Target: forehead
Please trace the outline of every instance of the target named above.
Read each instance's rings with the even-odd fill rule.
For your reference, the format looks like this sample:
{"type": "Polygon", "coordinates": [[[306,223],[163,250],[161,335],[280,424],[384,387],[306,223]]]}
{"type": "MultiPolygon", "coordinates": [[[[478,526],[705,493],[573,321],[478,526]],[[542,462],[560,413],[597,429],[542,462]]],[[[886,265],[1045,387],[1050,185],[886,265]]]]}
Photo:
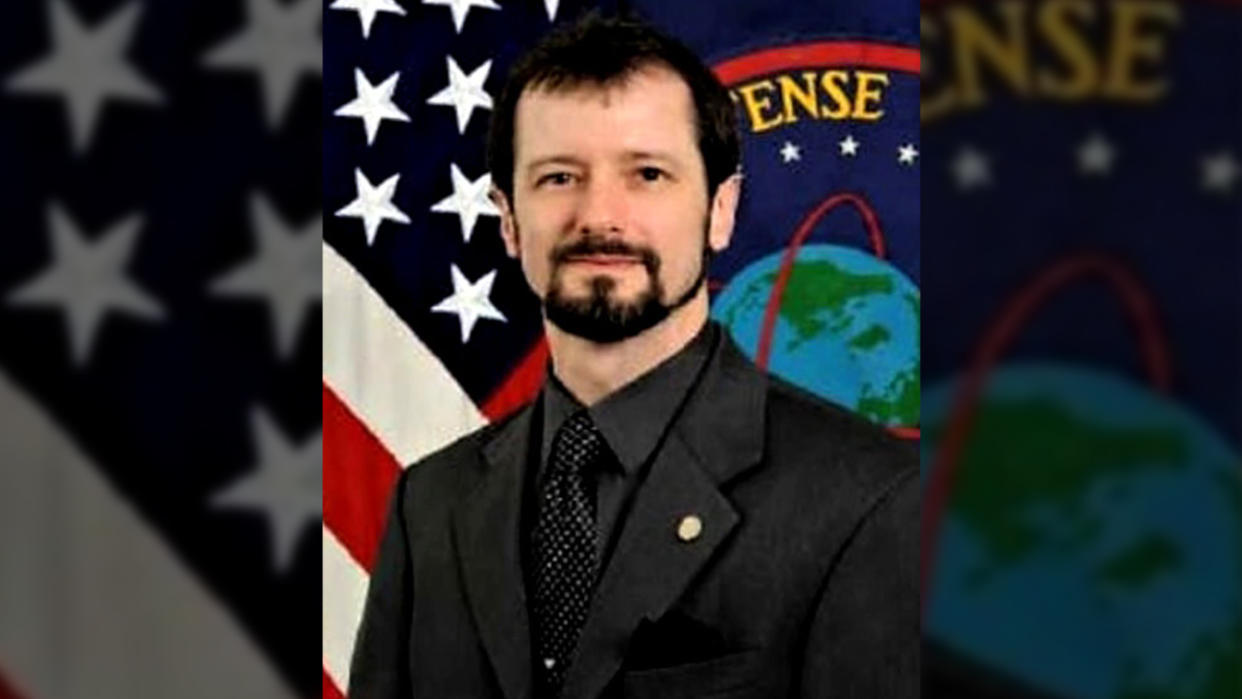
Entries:
{"type": "Polygon", "coordinates": [[[537,88],[525,91],[517,103],[514,132],[515,158],[518,163],[549,157],[564,156],[586,158],[654,151],[684,157],[697,155],[695,112],[691,90],[679,75],[668,68],[651,66],[636,71],[622,80],[604,86],[587,84],[553,90],[537,88]]]}

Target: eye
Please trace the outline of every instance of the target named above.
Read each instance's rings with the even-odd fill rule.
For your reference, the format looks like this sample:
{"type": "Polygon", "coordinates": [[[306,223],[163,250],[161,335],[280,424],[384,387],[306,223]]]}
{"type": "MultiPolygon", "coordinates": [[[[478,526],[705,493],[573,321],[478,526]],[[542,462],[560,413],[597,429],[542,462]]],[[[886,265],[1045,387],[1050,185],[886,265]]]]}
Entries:
{"type": "Polygon", "coordinates": [[[660,168],[652,166],[647,166],[639,169],[639,175],[645,182],[655,182],[667,177],[666,173],[660,168]]]}
{"type": "Polygon", "coordinates": [[[546,185],[557,186],[563,186],[569,184],[572,180],[572,174],[565,172],[554,172],[540,176],[536,182],[536,186],[542,186],[546,185]]]}

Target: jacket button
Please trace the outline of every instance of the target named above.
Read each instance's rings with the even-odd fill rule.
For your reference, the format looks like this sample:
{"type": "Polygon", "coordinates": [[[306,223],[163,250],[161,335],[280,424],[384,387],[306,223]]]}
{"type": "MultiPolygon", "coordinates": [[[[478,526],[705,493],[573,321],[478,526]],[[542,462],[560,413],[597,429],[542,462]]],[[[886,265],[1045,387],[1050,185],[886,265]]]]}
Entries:
{"type": "Polygon", "coordinates": [[[702,532],[702,521],[698,516],[692,515],[686,515],[680,522],[677,529],[677,537],[684,542],[690,542],[697,538],[702,532]]]}

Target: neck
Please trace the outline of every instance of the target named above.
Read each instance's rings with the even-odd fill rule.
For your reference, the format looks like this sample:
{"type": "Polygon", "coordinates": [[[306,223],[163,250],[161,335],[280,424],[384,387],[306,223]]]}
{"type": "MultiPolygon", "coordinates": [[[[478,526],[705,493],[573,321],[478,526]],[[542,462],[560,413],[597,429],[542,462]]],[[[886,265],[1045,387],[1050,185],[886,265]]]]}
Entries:
{"type": "Polygon", "coordinates": [[[663,321],[637,335],[615,343],[597,343],[566,333],[545,320],[545,329],[554,370],[558,378],[573,395],[586,406],[592,405],[643,375],[685,347],[700,332],[708,317],[708,301],[706,284],[691,301],[676,309],[663,321]]]}

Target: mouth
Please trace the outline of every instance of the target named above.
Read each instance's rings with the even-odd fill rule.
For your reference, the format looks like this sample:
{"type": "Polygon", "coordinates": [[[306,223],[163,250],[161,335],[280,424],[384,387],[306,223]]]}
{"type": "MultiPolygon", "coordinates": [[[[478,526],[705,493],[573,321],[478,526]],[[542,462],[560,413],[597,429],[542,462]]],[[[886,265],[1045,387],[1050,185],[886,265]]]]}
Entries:
{"type": "Polygon", "coordinates": [[[591,254],[589,255],[573,255],[565,258],[564,264],[575,264],[607,268],[616,268],[631,265],[640,265],[642,262],[640,258],[628,255],[608,254],[591,254]]]}

